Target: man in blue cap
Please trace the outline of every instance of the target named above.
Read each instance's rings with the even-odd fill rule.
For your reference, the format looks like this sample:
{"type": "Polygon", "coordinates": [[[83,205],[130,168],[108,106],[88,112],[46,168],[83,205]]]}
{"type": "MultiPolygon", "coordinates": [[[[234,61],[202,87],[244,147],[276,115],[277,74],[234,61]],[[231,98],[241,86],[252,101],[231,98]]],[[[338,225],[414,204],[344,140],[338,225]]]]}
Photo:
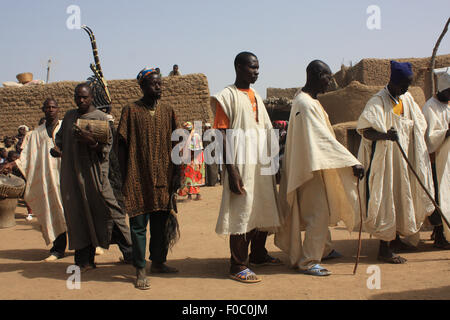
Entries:
{"type": "Polygon", "coordinates": [[[413,80],[412,66],[409,62],[402,63],[391,61],[391,73],[390,80],[387,86],[373,96],[367,103],[357,123],[357,131],[362,137],[358,157],[367,171],[364,181],[360,185],[360,193],[362,198],[366,200],[366,213],[363,221],[366,232],[381,240],[378,256],[380,261],[396,264],[403,264],[407,260],[393,253],[407,250],[412,248],[401,241],[399,236],[409,237],[416,236],[426,217],[433,212],[434,207],[403,159],[400,149],[396,144],[397,140],[405,152],[419,177],[429,192],[433,193],[433,186],[431,166],[424,137],[427,126],[426,121],[418,105],[407,91],[413,80]]]}

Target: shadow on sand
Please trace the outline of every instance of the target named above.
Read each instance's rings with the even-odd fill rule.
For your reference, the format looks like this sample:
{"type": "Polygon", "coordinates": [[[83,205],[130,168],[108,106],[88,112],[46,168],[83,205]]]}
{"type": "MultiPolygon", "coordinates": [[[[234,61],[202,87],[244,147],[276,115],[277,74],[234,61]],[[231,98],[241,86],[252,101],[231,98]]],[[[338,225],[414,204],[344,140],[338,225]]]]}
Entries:
{"type": "MultiPolygon", "coordinates": [[[[66,269],[73,264],[73,252],[68,252],[66,257],[55,262],[42,262],[48,255],[48,249],[18,249],[16,250],[0,250],[0,259],[16,260],[11,263],[0,264],[0,272],[19,272],[26,278],[32,279],[37,278],[48,278],[66,280],[68,276],[66,269]]],[[[169,254],[168,265],[177,268],[180,272],[173,274],[153,274],[148,272],[149,277],[176,278],[225,279],[229,277],[229,258],[197,258],[171,259],[169,254]]],[[[83,273],[83,281],[126,282],[134,282],[135,276],[135,268],[131,265],[115,262],[99,262],[96,269],[83,273]]],[[[357,241],[353,239],[333,241],[333,247],[345,256],[344,257],[321,262],[324,266],[338,264],[348,265],[348,271],[334,275],[348,276],[352,274],[356,253],[357,241]]],[[[275,257],[280,258],[284,264],[279,266],[253,267],[254,272],[261,275],[296,274],[295,270],[290,267],[287,255],[279,251],[269,253],[275,257]]],[[[360,264],[381,264],[377,259],[378,245],[378,239],[363,239],[360,264]]],[[[431,243],[422,243],[416,253],[436,250],[431,243]]],[[[408,257],[408,263],[419,263],[427,261],[436,261],[449,259],[430,259],[408,257]]],[[[416,293],[410,292],[411,297],[416,294],[420,297],[420,292],[416,293]]],[[[148,271],[152,262],[147,262],[148,271]]],[[[382,295],[379,299],[385,299],[382,295]]],[[[426,292],[422,295],[427,296],[426,292]]]]}
{"type": "MultiPolygon", "coordinates": [[[[67,268],[73,264],[73,252],[69,252],[64,258],[54,262],[44,262],[41,260],[48,256],[48,250],[42,249],[30,249],[22,250],[6,250],[0,251],[0,259],[4,259],[17,260],[12,263],[6,263],[0,264],[0,272],[19,272],[26,278],[30,279],[41,278],[45,278],[61,280],[67,280],[69,274],[66,273],[67,268]],[[20,260],[23,262],[16,262],[20,260]]],[[[146,263],[149,277],[173,278],[199,278],[222,279],[228,278],[229,264],[229,259],[225,258],[187,258],[185,259],[169,259],[167,264],[180,270],[178,273],[170,274],[154,274],[149,272],[151,262],[146,263]]],[[[97,262],[97,268],[82,274],[83,281],[124,282],[134,282],[135,278],[135,269],[132,265],[128,265],[118,262],[97,262]]],[[[262,275],[293,274],[296,272],[285,264],[278,266],[270,266],[254,268],[255,272],[262,275]]],[[[269,253],[274,256],[280,256],[279,252],[269,253]]]]}

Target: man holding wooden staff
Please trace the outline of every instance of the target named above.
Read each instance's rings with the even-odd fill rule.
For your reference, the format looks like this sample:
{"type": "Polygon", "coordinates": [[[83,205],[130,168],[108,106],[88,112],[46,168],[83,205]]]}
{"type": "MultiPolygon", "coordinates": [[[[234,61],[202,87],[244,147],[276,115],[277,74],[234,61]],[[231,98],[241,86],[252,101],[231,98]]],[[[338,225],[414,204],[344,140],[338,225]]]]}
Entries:
{"type": "Polygon", "coordinates": [[[433,193],[433,183],[430,162],[424,137],[427,126],[426,121],[419,107],[411,95],[407,92],[413,78],[412,66],[409,62],[402,63],[391,61],[391,70],[390,81],[387,86],[373,96],[367,103],[357,123],[357,131],[362,137],[358,157],[367,171],[365,179],[360,185],[360,194],[365,199],[366,211],[364,222],[364,227],[367,232],[380,239],[378,260],[395,264],[404,264],[407,260],[393,252],[413,249],[400,240],[400,236],[409,237],[418,233],[426,217],[433,212],[434,206],[421,185],[419,179],[423,183],[426,190],[433,193]],[[401,151],[404,151],[418,177],[414,177],[401,151]]]}

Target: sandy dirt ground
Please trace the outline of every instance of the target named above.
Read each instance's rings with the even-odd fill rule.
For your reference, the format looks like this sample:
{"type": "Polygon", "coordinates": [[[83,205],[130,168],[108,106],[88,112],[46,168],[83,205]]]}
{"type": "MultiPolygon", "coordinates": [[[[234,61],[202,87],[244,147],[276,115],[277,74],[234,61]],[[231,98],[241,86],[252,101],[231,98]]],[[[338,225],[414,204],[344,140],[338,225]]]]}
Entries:
{"type": "Polygon", "coordinates": [[[135,269],[131,266],[119,263],[120,251],[115,244],[102,255],[96,257],[97,268],[81,275],[81,289],[68,290],[66,283],[70,274],[66,273],[68,267],[73,264],[73,251],[69,251],[65,257],[55,262],[41,262],[49,255],[35,218],[31,223],[26,221],[26,209],[19,206],[16,211],[16,226],[0,230],[0,299],[156,299],[169,300],[192,299],[213,300],[217,299],[232,300],[249,299],[278,300],[329,299],[450,299],[450,251],[439,251],[434,249],[430,240],[430,232],[422,232],[418,252],[402,254],[409,260],[406,265],[394,265],[379,263],[376,259],[378,241],[370,238],[368,234],[363,234],[362,253],[357,275],[352,274],[357,244],[357,233],[350,234],[341,227],[332,227],[332,236],[335,248],[345,257],[322,264],[334,273],[329,277],[322,278],[298,274],[287,266],[287,256],[273,244],[273,236],[268,238],[267,245],[270,254],[281,259],[286,264],[281,266],[260,267],[254,270],[264,281],[254,284],[244,284],[228,279],[229,255],[228,238],[216,235],[214,231],[221,198],[221,186],[202,188],[203,201],[180,201],[179,206],[179,220],[181,227],[181,239],[168,255],[168,264],[178,268],[180,273],[172,275],[150,275],[151,290],[141,291],[134,288],[135,269]],[[372,273],[366,272],[371,264],[380,267],[380,289],[368,289],[367,282],[372,273]]]}

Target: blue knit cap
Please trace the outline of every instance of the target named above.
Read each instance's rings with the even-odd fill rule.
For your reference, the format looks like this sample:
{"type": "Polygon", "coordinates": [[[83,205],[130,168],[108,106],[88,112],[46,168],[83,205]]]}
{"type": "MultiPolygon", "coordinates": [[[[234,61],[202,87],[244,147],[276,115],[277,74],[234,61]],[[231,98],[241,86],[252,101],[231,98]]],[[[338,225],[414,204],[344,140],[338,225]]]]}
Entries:
{"type": "Polygon", "coordinates": [[[397,84],[413,75],[412,67],[411,63],[407,62],[402,63],[391,60],[390,62],[391,68],[391,72],[390,81],[393,83],[397,84]]]}

